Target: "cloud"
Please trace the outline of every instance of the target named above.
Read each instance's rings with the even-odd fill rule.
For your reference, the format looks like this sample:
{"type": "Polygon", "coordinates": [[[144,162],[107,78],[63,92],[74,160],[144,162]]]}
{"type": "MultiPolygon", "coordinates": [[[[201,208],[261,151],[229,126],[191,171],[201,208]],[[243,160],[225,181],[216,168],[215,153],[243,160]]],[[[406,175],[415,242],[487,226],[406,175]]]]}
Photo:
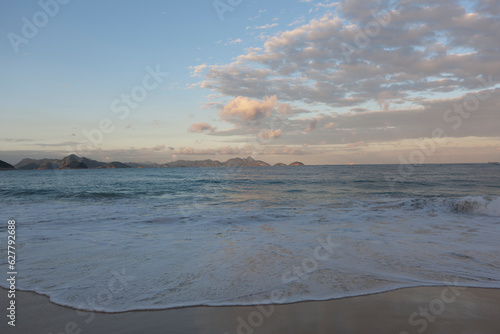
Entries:
{"type": "Polygon", "coordinates": [[[355,107],[353,108],[348,109],[353,112],[364,112],[369,110],[365,108],[355,107]]]}
{"type": "Polygon", "coordinates": [[[475,8],[478,12],[483,13],[487,15],[500,15],[500,5],[498,1],[496,0],[483,0],[475,3],[476,8],[475,8]]]}
{"type": "Polygon", "coordinates": [[[166,149],[165,145],[158,145],[154,147],[151,149],[154,151],[164,151],[166,149]]]}
{"type": "Polygon", "coordinates": [[[224,108],[224,104],[217,102],[206,102],[200,107],[203,109],[222,109],[224,108]]]}
{"type": "Polygon", "coordinates": [[[242,96],[238,96],[223,107],[225,108],[218,113],[221,119],[231,123],[238,124],[245,122],[257,121],[261,119],[269,116],[275,107],[279,106],[276,96],[265,97],[262,101],[252,99],[242,96]]]}
{"type": "Polygon", "coordinates": [[[279,25],[278,23],[273,23],[271,24],[266,24],[261,26],[247,27],[246,30],[253,29],[260,30],[269,29],[275,27],[279,25]]]}
{"type": "Polygon", "coordinates": [[[187,67],[192,70],[191,74],[191,78],[192,77],[200,76],[203,72],[208,66],[207,64],[201,64],[199,65],[191,66],[187,67]]]}
{"type": "Polygon", "coordinates": [[[469,138],[485,138],[493,142],[498,136],[498,108],[500,104],[499,89],[492,91],[489,98],[481,100],[477,110],[465,113],[463,103],[477,92],[499,86],[494,80],[484,86],[478,78],[490,75],[497,81],[500,76],[500,16],[500,2],[491,0],[478,1],[465,7],[457,0],[445,0],[438,2],[415,0],[344,0],[337,2],[310,3],[316,10],[326,6],[331,7],[326,14],[307,21],[297,22],[280,32],[266,31],[269,36],[262,35],[261,45],[246,49],[230,63],[208,66],[200,86],[218,95],[217,104],[221,120],[235,125],[231,130],[211,132],[210,136],[219,136],[228,141],[263,135],[280,128],[280,143],[288,147],[301,147],[309,144],[304,150],[317,154],[322,151],[333,154],[357,150],[380,152],[380,157],[373,153],[369,157],[380,160],[387,150],[395,153],[399,143],[419,142],[430,137],[435,129],[440,128],[457,146],[457,150],[448,149],[441,152],[466,152],[465,141],[469,138]],[[272,115],[280,115],[280,125],[267,124],[272,115]],[[269,103],[269,97],[276,97],[276,102],[269,103]],[[456,107],[462,105],[462,111],[456,107]]]}
{"type": "Polygon", "coordinates": [[[230,46],[231,45],[238,44],[243,42],[243,40],[239,38],[232,40],[229,41],[230,46]]]}
{"type": "MultiPolygon", "coordinates": [[[[421,95],[429,97],[445,92],[474,90],[479,87],[476,76],[490,73],[495,77],[500,77],[500,59],[499,55],[500,35],[500,20],[494,8],[489,14],[484,8],[499,7],[494,1],[484,1],[476,13],[470,13],[456,1],[449,0],[437,3],[426,1],[408,0],[395,2],[350,0],[339,2],[336,13],[328,13],[299,26],[266,37],[261,48],[250,48],[229,64],[209,67],[202,86],[227,96],[244,96],[258,99],[271,95],[278,95],[282,101],[310,104],[322,104],[335,108],[343,107],[366,108],[367,103],[377,104],[381,94],[392,94],[397,101],[416,107],[412,99],[421,95]]],[[[396,102],[381,104],[382,109],[386,106],[391,107],[396,102]]]]}
{"type": "Polygon", "coordinates": [[[33,145],[45,147],[63,147],[77,145],[81,143],[74,141],[65,141],[67,142],[53,143],[40,143],[33,144],[33,145]]]}
{"type": "Polygon", "coordinates": [[[336,123],[335,125],[335,122],[330,122],[324,126],[324,129],[329,129],[335,127],[336,123]]]}
{"type": "Polygon", "coordinates": [[[259,10],[257,15],[248,19],[251,21],[258,19],[261,15],[263,13],[267,12],[267,10],[266,9],[263,9],[259,10]]]}
{"type": "Polygon", "coordinates": [[[357,141],[359,142],[351,143],[346,144],[346,148],[356,148],[362,146],[367,146],[367,144],[363,141],[357,141]]]}
{"type": "Polygon", "coordinates": [[[176,148],[172,153],[178,156],[181,155],[199,155],[210,156],[219,155],[242,156],[247,156],[252,154],[253,148],[249,145],[241,147],[237,147],[227,146],[217,148],[205,149],[201,148],[185,147],[176,148]]]}
{"type": "Polygon", "coordinates": [[[308,126],[304,131],[305,132],[309,132],[315,129],[317,125],[318,121],[315,119],[311,121],[310,122],[308,126]]]}
{"type": "Polygon", "coordinates": [[[321,128],[317,127],[305,136],[298,135],[306,128],[310,128],[311,119],[300,119],[290,120],[286,129],[284,139],[287,144],[315,144],[325,141],[325,145],[335,145],[363,141],[367,143],[386,142],[396,142],[402,140],[409,140],[420,141],[424,138],[431,138],[437,129],[443,132],[443,137],[456,138],[467,138],[471,137],[482,138],[496,138],[500,137],[498,129],[498,109],[500,105],[500,89],[489,91],[480,91],[473,93],[468,93],[455,98],[438,99],[422,101],[419,108],[402,108],[377,111],[370,111],[355,113],[342,113],[334,115],[322,115],[314,119],[320,124],[327,124],[321,128]],[[477,100],[473,96],[483,96],[483,100],[477,100]],[[336,131],[330,131],[333,126],[336,131]]]}
{"type": "Polygon", "coordinates": [[[239,147],[231,146],[226,146],[210,149],[201,149],[190,147],[184,147],[178,148],[173,151],[173,154],[177,156],[183,155],[190,156],[196,155],[197,156],[246,156],[257,155],[261,156],[270,155],[305,155],[313,152],[303,145],[299,146],[261,146],[257,149],[252,145],[244,145],[239,147]]]}
{"type": "Polygon", "coordinates": [[[267,147],[263,150],[259,154],[266,155],[305,155],[315,153],[314,150],[308,150],[305,146],[301,145],[303,146],[289,146],[271,147],[267,147]]]}
{"type": "Polygon", "coordinates": [[[288,24],[288,26],[293,26],[305,23],[305,17],[302,16],[298,18],[294,21],[288,24]]]}
{"type": "Polygon", "coordinates": [[[340,3],[336,2],[333,2],[335,3],[319,3],[315,5],[316,7],[325,8],[329,8],[337,6],[340,3]]]}
{"type": "Polygon", "coordinates": [[[261,130],[261,131],[258,135],[259,138],[266,139],[272,139],[277,138],[282,134],[282,130],[280,129],[275,130],[269,129],[263,129],[265,130],[261,130]]]}
{"type": "Polygon", "coordinates": [[[2,141],[10,143],[30,142],[36,141],[32,139],[22,138],[0,138],[0,141],[2,141]]]}
{"type": "Polygon", "coordinates": [[[216,128],[207,123],[202,122],[200,123],[192,124],[188,129],[189,132],[198,133],[200,133],[208,131],[212,132],[216,130],[216,128]]]}
{"type": "MultiPolygon", "coordinates": [[[[266,118],[262,118],[259,124],[246,124],[242,120],[232,129],[210,133],[211,136],[223,137],[233,141],[247,141],[258,136],[263,129],[280,129],[280,143],[288,145],[339,145],[362,141],[368,143],[386,142],[395,144],[401,140],[421,141],[425,138],[431,138],[437,129],[442,129],[445,137],[454,138],[496,138],[500,136],[498,129],[498,107],[500,103],[500,89],[472,92],[454,98],[421,100],[418,108],[399,107],[386,110],[375,110],[371,111],[323,114],[316,115],[314,119],[308,118],[297,118],[295,114],[284,115],[274,112],[266,118]],[[474,96],[481,96],[482,100],[477,100],[474,96]]],[[[306,113],[306,109],[301,112],[306,113]]]]}

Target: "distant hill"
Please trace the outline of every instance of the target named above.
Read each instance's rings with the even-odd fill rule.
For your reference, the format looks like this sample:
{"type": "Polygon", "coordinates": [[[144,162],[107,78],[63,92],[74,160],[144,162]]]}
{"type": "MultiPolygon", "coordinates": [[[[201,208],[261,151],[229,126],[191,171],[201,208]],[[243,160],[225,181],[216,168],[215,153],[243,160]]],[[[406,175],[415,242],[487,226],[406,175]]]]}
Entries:
{"type": "Polygon", "coordinates": [[[162,165],[162,167],[222,167],[223,165],[221,162],[208,159],[208,160],[189,161],[187,160],[179,160],[167,163],[167,164],[162,165]]]}
{"type": "Polygon", "coordinates": [[[223,165],[227,167],[245,167],[264,166],[271,166],[267,163],[259,160],[255,160],[250,157],[245,158],[247,159],[236,158],[227,160],[223,165]]]}
{"type": "Polygon", "coordinates": [[[240,158],[236,158],[230,159],[222,163],[216,160],[201,160],[195,161],[179,160],[175,161],[162,165],[162,167],[246,167],[267,166],[271,166],[267,163],[259,160],[255,160],[250,157],[244,159],[240,158]]]}
{"type": "MultiPolygon", "coordinates": [[[[49,162],[46,162],[36,168],[36,169],[43,170],[48,170],[57,169],[53,164],[49,162]]],[[[32,165],[37,166],[37,164],[33,163],[26,166],[24,167],[28,167],[32,165]]]]}
{"type": "Polygon", "coordinates": [[[16,169],[21,170],[34,170],[38,169],[41,165],[40,165],[36,163],[29,163],[27,164],[23,164],[22,166],[18,166],[18,164],[15,165],[16,169]]]}
{"type": "Polygon", "coordinates": [[[116,162],[107,163],[101,166],[97,167],[99,169],[107,169],[124,168],[131,168],[129,165],[119,162],[114,161],[116,162]]]}
{"type": "Polygon", "coordinates": [[[22,159],[19,163],[15,165],[16,169],[25,170],[39,170],[60,169],[64,169],[73,168],[70,166],[78,166],[78,164],[74,164],[68,165],[68,164],[77,162],[85,165],[85,168],[97,168],[101,166],[105,165],[105,163],[83,157],[82,158],[74,154],[72,154],[67,156],[62,159],[41,159],[37,160],[33,159],[22,159]],[[65,168],[61,168],[65,166],[65,168]]]}
{"type": "Polygon", "coordinates": [[[282,163],[277,163],[272,166],[288,166],[286,164],[282,163]]]}
{"type": "Polygon", "coordinates": [[[65,164],[59,167],[58,169],[88,169],[88,166],[87,166],[83,163],[79,161],[70,161],[65,164]]]}
{"type": "Polygon", "coordinates": [[[15,167],[6,162],[5,162],[1,160],[0,161],[0,170],[14,170],[15,168],[15,167]]]}
{"type": "Polygon", "coordinates": [[[56,159],[42,159],[38,160],[26,158],[22,160],[14,166],[17,169],[25,170],[30,169],[38,169],[40,166],[49,164],[53,164],[56,168],[60,167],[60,160],[56,159]]]}
{"type": "Polygon", "coordinates": [[[162,165],[157,163],[147,161],[147,162],[142,163],[132,162],[125,162],[127,163],[124,163],[132,168],[158,168],[162,167],[162,165]]]}
{"type": "Polygon", "coordinates": [[[78,160],[83,163],[87,166],[87,167],[91,169],[98,168],[104,165],[105,165],[105,163],[90,159],[84,157],[78,160]]]}
{"type": "MultiPolygon", "coordinates": [[[[84,157],[80,157],[74,154],[70,154],[62,159],[31,159],[27,158],[22,160],[14,166],[7,164],[12,169],[29,170],[44,170],[67,169],[104,169],[127,168],[156,168],[165,167],[169,168],[176,167],[247,167],[270,166],[267,162],[256,160],[251,157],[243,158],[233,158],[223,162],[209,159],[205,160],[196,160],[192,161],[186,160],[178,160],[163,164],[159,164],[151,162],[141,163],[129,162],[131,163],[124,163],[116,161],[107,163],[94,160],[84,157]]],[[[297,161],[290,164],[289,166],[301,166],[305,164],[297,161]]],[[[283,163],[278,163],[273,166],[288,166],[283,163]]]]}

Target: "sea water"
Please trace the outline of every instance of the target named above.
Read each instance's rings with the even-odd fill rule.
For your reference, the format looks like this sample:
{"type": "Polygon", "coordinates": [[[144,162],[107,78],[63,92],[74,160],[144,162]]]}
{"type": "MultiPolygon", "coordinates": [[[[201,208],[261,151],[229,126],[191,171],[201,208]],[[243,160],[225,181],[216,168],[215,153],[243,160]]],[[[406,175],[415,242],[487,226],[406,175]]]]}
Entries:
{"type": "MultiPolygon", "coordinates": [[[[47,294],[53,302],[83,309],[109,312],[202,305],[246,305],[276,302],[285,303],[306,300],[321,300],[359,295],[405,287],[455,284],[464,286],[500,288],[500,166],[489,164],[445,164],[412,166],[389,165],[217,168],[165,168],[151,169],[4,171],[0,173],[0,271],[7,274],[7,220],[16,220],[16,252],[17,288],[47,294]]],[[[0,286],[8,287],[6,281],[1,280],[0,286]]]]}

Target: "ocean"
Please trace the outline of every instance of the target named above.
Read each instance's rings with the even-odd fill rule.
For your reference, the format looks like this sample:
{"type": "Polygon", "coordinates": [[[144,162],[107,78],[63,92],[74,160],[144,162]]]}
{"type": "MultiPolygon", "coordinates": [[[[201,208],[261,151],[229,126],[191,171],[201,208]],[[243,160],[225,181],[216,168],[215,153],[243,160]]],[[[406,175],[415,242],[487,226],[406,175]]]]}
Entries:
{"type": "MultiPolygon", "coordinates": [[[[187,168],[15,171],[0,171],[0,257],[7,260],[7,220],[16,220],[16,252],[17,288],[47,295],[55,303],[82,309],[112,312],[204,305],[246,305],[321,300],[361,295],[406,287],[456,284],[471,287],[500,288],[500,166],[491,164],[431,164],[418,166],[384,165],[217,168],[187,168]]],[[[8,273],[7,261],[1,260],[0,272],[8,273]]],[[[6,280],[2,279],[0,285],[7,288],[6,280]]]]}

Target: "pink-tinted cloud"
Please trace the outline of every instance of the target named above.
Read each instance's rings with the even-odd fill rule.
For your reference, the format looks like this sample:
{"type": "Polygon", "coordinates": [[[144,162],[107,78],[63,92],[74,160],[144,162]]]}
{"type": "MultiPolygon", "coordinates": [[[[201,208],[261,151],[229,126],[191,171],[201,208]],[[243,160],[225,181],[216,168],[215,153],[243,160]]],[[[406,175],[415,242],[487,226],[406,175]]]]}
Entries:
{"type": "Polygon", "coordinates": [[[335,127],[336,123],[334,122],[330,122],[324,126],[324,129],[329,129],[335,127]]]}
{"type": "Polygon", "coordinates": [[[266,139],[272,139],[277,138],[282,134],[282,130],[280,129],[275,130],[269,129],[263,129],[258,135],[259,138],[266,139]]]}
{"type": "Polygon", "coordinates": [[[261,101],[252,99],[243,96],[239,96],[229,102],[219,114],[222,120],[237,124],[242,122],[257,121],[270,115],[274,108],[279,106],[276,95],[272,96],[266,97],[261,101]]]}
{"type": "Polygon", "coordinates": [[[216,130],[216,128],[207,123],[203,122],[199,123],[196,123],[191,125],[188,129],[189,132],[198,133],[206,132],[207,131],[212,132],[216,130]]]}
{"type": "Polygon", "coordinates": [[[360,142],[348,143],[346,146],[346,148],[354,148],[362,146],[366,146],[367,144],[363,141],[358,141],[360,142]]]}

